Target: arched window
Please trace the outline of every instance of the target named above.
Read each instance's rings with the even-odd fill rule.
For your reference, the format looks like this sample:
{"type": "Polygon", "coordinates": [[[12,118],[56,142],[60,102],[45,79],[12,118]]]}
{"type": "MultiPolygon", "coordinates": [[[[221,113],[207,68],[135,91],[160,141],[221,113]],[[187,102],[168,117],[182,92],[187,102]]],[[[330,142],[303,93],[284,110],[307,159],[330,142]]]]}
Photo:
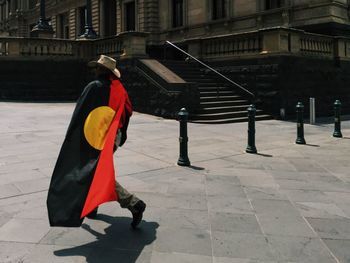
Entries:
{"type": "Polygon", "coordinates": [[[175,27],[180,27],[184,25],[183,16],[184,18],[184,9],[183,0],[173,0],[172,3],[172,26],[175,27]]]}

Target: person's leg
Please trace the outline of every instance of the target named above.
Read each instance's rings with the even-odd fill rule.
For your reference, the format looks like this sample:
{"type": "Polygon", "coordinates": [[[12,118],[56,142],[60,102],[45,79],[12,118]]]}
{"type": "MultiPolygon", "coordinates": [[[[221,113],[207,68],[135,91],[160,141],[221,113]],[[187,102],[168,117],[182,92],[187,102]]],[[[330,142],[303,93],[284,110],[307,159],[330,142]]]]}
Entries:
{"type": "MultiPolygon", "coordinates": [[[[140,222],[141,222],[144,210],[145,210],[146,205],[143,201],[138,198],[133,194],[130,193],[124,188],[116,181],[116,192],[118,196],[118,201],[121,207],[129,209],[131,211],[133,218],[131,225],[135,229],[140,222]]],[[[114,151],[116,151],[120,145],[122,134],[120,130],[121,129],[119,129],[116,137],[114,151]]]]}
{"type": "Polygon", "coordinates": [[[124,188],[116,181],[116,190],[118,197],[118,201],[121,207],[124,208],[132,209],[132,208],[139,200],[135,195],[130,193],[124,188]]]}
{"type": "Polygon", "coordinates": [[[133,220],[131,224],[131,225],[134,229],[140,223],[142,219],[143,213],[146,207],[146,205],[143,201],[138,198],[133,194],[130,193],[117,182],[116,183],[116,190],[118,197],[118,201],[120,205],[122,208],[126,208],[130,210],[133,216],[133,220]]]}

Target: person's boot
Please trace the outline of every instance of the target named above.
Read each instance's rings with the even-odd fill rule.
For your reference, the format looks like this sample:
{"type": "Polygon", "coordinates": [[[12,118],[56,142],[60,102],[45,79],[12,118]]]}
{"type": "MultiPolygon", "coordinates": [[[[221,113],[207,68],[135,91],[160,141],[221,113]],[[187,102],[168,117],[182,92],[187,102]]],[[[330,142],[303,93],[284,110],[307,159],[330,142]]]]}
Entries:
{"type": "Polygon", "coordinates": [[[139,200],[133,207],[132,212],[133,220],[131,224],[132,228],[134,229],[139,225],[141,221],[143,216],[143,212],[145,211],[146,205],[142,200],[139,200]]]}
{"type": "Polygon", "coordinates": [[[95,219],[97,215],[98,209],[98,207],[96,207],[93,211],[89,213],[86,217],[90,219],[95,219]]]}

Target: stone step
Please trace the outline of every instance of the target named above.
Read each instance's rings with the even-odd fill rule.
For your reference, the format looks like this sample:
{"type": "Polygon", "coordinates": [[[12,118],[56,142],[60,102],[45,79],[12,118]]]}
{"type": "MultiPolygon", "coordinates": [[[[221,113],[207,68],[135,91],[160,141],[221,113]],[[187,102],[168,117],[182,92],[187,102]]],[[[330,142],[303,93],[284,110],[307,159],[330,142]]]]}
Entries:
{"type": "MultiPolygon", "coordinates": [[[[165,61],[163,64],[173,71],[186,81],[196,83],[197,85],[200,97],[200,105],[195,114],[190,116],[193,122],[208,123],[225,123],[247,121],[247,116],[248,114],[247,109],[250,105],[249,98],[244,95],[238,95],[238,92],[233,85],[220,78],[212,72],[202,67],[195,63],[190,63],[182,61],[165,61]]],[[[257,119],[262,118],[258,116],[263,114],[260,109],[257,113],[257,119]]],[[[271,118],[267,114],[265,118],[271,118]]]]}
{"type": "Polygon", "coordinates": [[[257,88],[261,89],[262,90],[267,90],[273,88],[273,85],[270,83],[264,83],[260,82],[256,84],[257,88]]]}
{"type": "Polygon", "coordinates": [[[219,92],[215,91],[200,91],[200,95],[201,99],[203,97],[216,97],[220,96],[219,97],[223,96],[234,95],[235,93],[233,91],[221,90],[219,92]]]}
{"type": "Polygon", "coordinates": [[[197,77],[191,76],[185,76],[178,74],[180,77],[188,82],[197,82],[201,83],[202,82],[207,83],[205,82],[215,83],[216,85],[217,81],[213,79],[205,78],[205,76],[201,77],[202,76],[195,76],[197,77]]]}
{"type": "MultiPolygon", "coordinates": [[[[193,119],[188,122],[194,123],[203,124],[223,124],[241,122],[248,122],[248,117],[239,117],[237,118],[218,119],[214,120],[197,120],[193,119]]],[[[261,116],[256,116],[256,121],[267,120],[269,120],[273,118],[269,115],[259,115],[261,116]]]]}
{"type": "Polygon", "coordinates": [[[278,77],[278,75],[276,74],[259,74],[261,75],[256,75],[256,81],[257,83],[262,82],[268,82],[275,81],[278,77]]]}
{"type": "Polygon", "coordinates": [[[198,75],[202,75],[206,73],[200,70],[200,69],[188,67],[189,66],[178,66],[168,65],[164,65],[168,68],[176,72],[187,74],[193,73],[195,75],[200,74],[198,75]]]}
{"type": "Polygon", "coordinates": [[[198,90],[201,91],[218,91],[216,90],[223,91],[230,91],[234,92],[234,89],[230,88],[232,87],[220,86],[198,86],[198,90]]]}
{"type": "MultiPolygon", "coordinates": [[[[208,113],[192,114],[191,117],[192,119],[199,120],[210,120],[227,119],[232,118],[247,117],[248,113],[247,111],[223,111],[225,112],[212,113],[208,113]]],[[[256,113],[257,115],[262,112],[261,110],[257,110],[256,113]]]]}
{"type": "Polygon", "coordinates": [[[219,87],[227,87],[224,84],[215,82],[197,82],[199,88],[200,87],[216,88],[219,87]]]}
{"type": "Polygon", "coordinates": [[[197,114],[216,113],[225,112],[239,111],[243,111],[248,109],[249,105],[250,104],[246,104],[244,105],[226,106],[219,106],[202,108],[197,111],[197,114]]]}
{"type": "Polygon", "coordinates": [[[202,97],[201,95],[200,100],[201,106],[203,102],[210,102],[223,101],[227,101],[240,100],[241,98],[241,96],[235,95],[219,95],[221,96],[216,96],[202,97]]]}
{"type": "Polygon", "coordinates": [[[216,101],[202,102],[200,103],[202,108],[215,107],[233,106],[236,106],[245,105],[249,104],[248,100],[240,99],[241,100],[237,100],[231,101],[233,100],[220,101],[216,101]]]}
{"type": "Polygon", "coordinates": [[[202,66],[196,62],[197,63],[190,63],[183,61],[178,61],[174,60],[168,61],[170,60],[164,60],[166,61],[161,61],[161,63],[165,64],[163,65],[168,65],[176,67],[176,66],[181,67],[179,66],[183,67],[198,68],[203,68],[203,66],[202,66]]]}

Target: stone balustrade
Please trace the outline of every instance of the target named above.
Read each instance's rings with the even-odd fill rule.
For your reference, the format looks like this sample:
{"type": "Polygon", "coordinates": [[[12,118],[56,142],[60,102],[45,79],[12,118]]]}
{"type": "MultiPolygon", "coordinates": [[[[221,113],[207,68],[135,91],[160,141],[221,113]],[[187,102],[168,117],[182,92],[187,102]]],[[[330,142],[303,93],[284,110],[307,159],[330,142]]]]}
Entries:
{"type": "MultiPolygon", "coordinates": [[[[335,58],[340,59],[350,59],[350,39],[346,38],[327,36],[309,33],[299,30],[281,27],[276,27],[243,33],[239,33],[213,37],[189,39],[182,42],[188,45],[188,52],[193,55],[204,60],[218,60],[249,56],[256,57],[270,55],[295,55],[331,59],[335,58]]],[[[0,37],[0,57],[28,57],[32,58],[59,57],[91,59],[96,57],[101,54],[105,54],[114,57],[127,58],[131,58],[135,57],[139,58],[146,57],[146,42],[147,34],[139,32],[123,32],[114,37],[92,40],[74,40],[31,38],[0,37]]]]}
{"type": "Polygon", "coordinates": [[[102,54],[110,56],[120,56],[123,52],[123,43],[122,39],[112,37],[114,38],[99,39],[94,41],[95,51],[96,51],[96,55],[100,55],[102,54]]]}
{"type": "Polygon", "coordinates": [[[118,57],[122,55],[129,58],[132,57],[146,57],[146,40],[147,34],[134,32],[126,32],[116,36],[104,39],[88,40],[69,40],[59,39],[37,38],[2,37],[0,37],[0,57],[14,57],[29,58],[33,59],[38,58],[45,58],[58,57],[91,59],[96,57],[101,54],[105,54],[114,57],[118,57]]]}
{"type": "Polygon", "coordinates": [[[258,55],[261,51],[261,43],[259,35],[253,34],[244,34],[237,36],[238,35],[233,35],[225,37],[220,37],[212,39],[202,39],[203,51],[202,56],[208,59],[217,58],[221,58],[234,56],[251,55],[258,55]]]}
{"type": "Polygon", "coordinates": [[[76,56],[76,45],[75,41],[62,40],[56,39],[48,39],[28,38],[7,37],[3,38],[0,38],[0,56],[15,57],[50,57],[57,56],[72,57],[76,56]]]}
{"type": "Polygon", "coordinates": [[[318,35],[308,34],[304,33],[300,38],[300,52],[305,55],[315,56],[324,57],[322,56],[329,57],[333,57],[334,55],[334,39],[329,37],[326,37],[318,35]]]}
{"type": "Polygon", "coordinates": [[[329,59],[337,58],[344,59],[350,59],[350,39],[344,38],[321,35],[304,32],[306,31],[280,27],[252,31],[248,33],[234,34],[227,35],[211,38],[192,39],[188,41],[189,48],[189,52],[195,56],[204,60],[209,60],[213,61],[238,57],[276,55],[299,55],[309,57],[315,57],[329,59]],[[200,50],[200,52],[191,52],[196,50],[200,50]]]}

